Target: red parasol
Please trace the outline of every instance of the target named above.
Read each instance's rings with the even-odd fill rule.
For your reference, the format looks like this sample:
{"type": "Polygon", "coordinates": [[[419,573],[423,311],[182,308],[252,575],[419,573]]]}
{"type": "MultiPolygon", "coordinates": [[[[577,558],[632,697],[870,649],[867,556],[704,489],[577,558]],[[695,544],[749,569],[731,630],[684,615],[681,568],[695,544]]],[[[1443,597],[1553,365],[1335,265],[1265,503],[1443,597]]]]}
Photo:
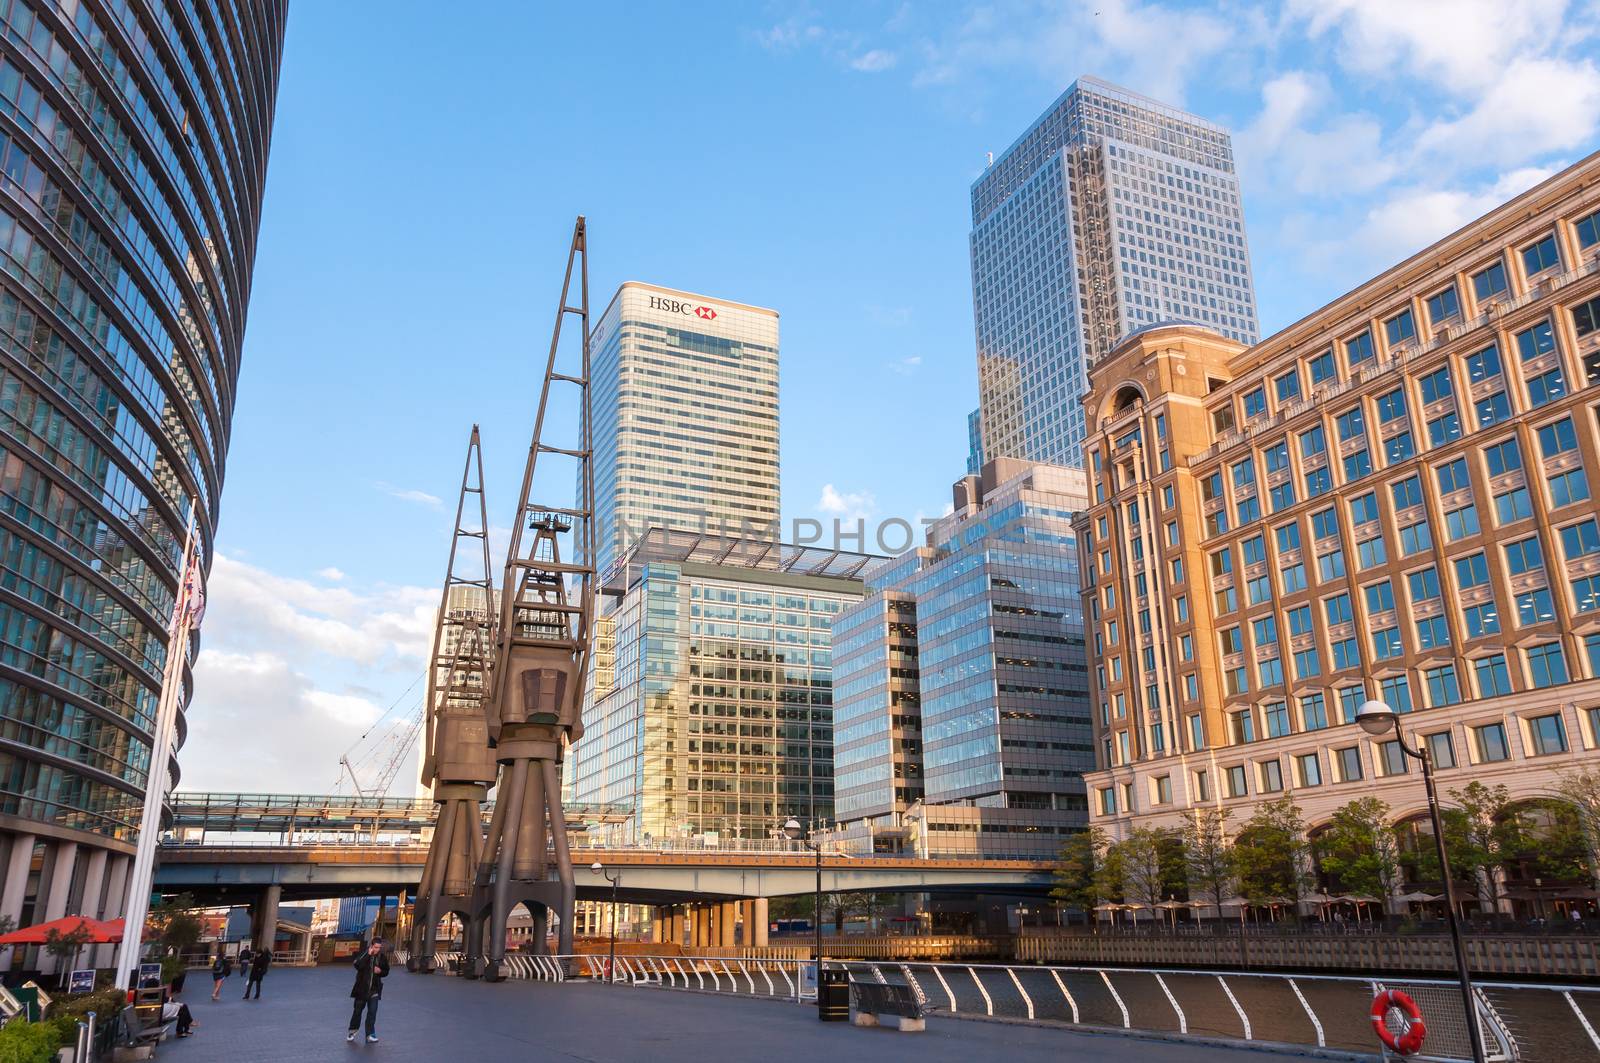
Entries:
{"type": "Polygon", "coordinates": [[[73,936],[81,927],[87,934],[84,944],[118,943],[123,939],[124,920],[102,921],[78,915],[74,915],[17,930],[0,936],[0,946],[13,945],[42,945],[48,943],[52,930],[60,937],[73,936]]]}

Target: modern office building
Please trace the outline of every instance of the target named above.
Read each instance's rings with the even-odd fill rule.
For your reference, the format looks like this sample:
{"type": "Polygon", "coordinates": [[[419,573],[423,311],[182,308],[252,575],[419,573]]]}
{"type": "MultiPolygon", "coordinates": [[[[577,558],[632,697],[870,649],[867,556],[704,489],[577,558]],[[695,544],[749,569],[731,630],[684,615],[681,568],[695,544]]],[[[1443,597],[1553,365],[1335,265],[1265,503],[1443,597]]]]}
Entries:
{"type": "Polygon", "coordinates": [[[834,764],[840,841],[938,855],[974,854],[1033,858],[1054,856],[1067,833],[1084,828],[1087,818],[1083,773],[1094,766],[1073,519],[1087,506],[1082,471],[1001,458],[955,483],[953,511],[930,527],[926,545],[868,571],[868,596],[839,615],[834,624],[834,764]]]}
{"type": "Polygon", "coordinates": [[[778,319],[775,311],[630,281],[620,287],[592,334],[593,466],[599,573],[606,575],[651,526],[735,537],[775,537],[779,515],[778,319]]]}
{"type": "Polygon", "coordinates": [[[1248,249],[1230,135],[1209,122],[1094,78],[1084,77],[1072,85],[1024,134],[994,161],[972,187],[971,259],[984,461],[1004,456],[1077,467],[1085,432],[1081,399],[1088,386],[1086,371],[1127,333],[1155,322],[1173,320],[1203,324],[1244,344],[1257,340],[1258,328],[1248,249]]]}
{"type": "Polygon", "coordinates": [[[1176,825],[1187,808],[1221,806],[1241,823],[1261,799],[1293,794],[1314,830],[1352,797],[1381,796],[1400,819],[1425,809],[1421,780],[1396,747],[1351,725],[1357,706],[1372,697],[1394,706],[1409,737],[1432,750],[1442,792],[1476,781],[1506,784],[1518,798],[1550,795],[1561,772],[1600,760],[1600,526],[1591,486],[1600,476],[1600,158],[1595,154],[1251,348],[1192,326],[1157,327],[1132,336],[1091,370],[1088,459],[1094,505],[1080,521],[1084,601],[1092,642],[1098,769],[1090,778],[1093,821],[1117,835],[1138,824],[1176,825]]]}
{"type": "Polygon", "coordinates": [[[0,913],[24,926],[71,913],[118,915],[151,765],[152,733],[186,529],[191,522],[208,561],[219,507],[259,221],[286,14],[283,0],[85,0],[74,4],[11,3],[0,8],[0,460],[0,755],[0,913]]]}
{"type": "Polygon", "coordinates": [[[633,815],[616,840],[628,843],[698,838],[717,845],[736,839],[767,839],[790,816],[809,826],[831,824],[834,810],[831,621],[862,596],[861,573],[880,557],[830,549],[793,547],[766,540],[723,538],[656,528],[645,534],[607,580],[604,591],[620,600],[609,614],[606,652],[596,654],[594,689],[585,705],[584,738],[570,752],[573,794],[579,803],[627,806],[633,815]]]}

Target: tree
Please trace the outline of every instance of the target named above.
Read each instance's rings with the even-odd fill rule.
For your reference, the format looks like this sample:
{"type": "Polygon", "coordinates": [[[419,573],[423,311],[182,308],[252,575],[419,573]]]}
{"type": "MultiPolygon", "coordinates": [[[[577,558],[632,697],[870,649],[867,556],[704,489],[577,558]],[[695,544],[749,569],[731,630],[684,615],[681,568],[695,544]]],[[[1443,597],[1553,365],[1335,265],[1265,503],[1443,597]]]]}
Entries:
{"type": "Polygon", "coordinates": [[[48,954],[56,960],[61,984],[65,987],[68,975],[84,945],[87,944],[90,936],[88,930],[81,924],[65,934],[53,928],[47,931],[45,949],[48,954]]]}
{"type": "Polygon", "coordinates": [[[146,927],[150,940],[159,943],[164,950],[179,954],[197,945],[203,934],[203,926],[200,920],[191,913],[196,903],[191,895],[183,894],[164,898],[149,909],[146,921],[146,927]]]}
{"type": "Polygon", "coordinates": [[[1369,797],[1350,801],[1335,812],[1328,828],[1320,835],[1318,848],[1324,870],[1337,877],[1345,890],[1383,900],[1399,892],[1401,883],[1397,834],[1390,822],[1390,807],[1379,798],[1369,797]]]}
{"type": "Polygon", "coordinates": [[[1220,919],[1222,902],[1235,894],[1236,863],[1227,832],[1227,822],[1231,814],[1229,810],[1211,807],[1194,808],[1186,815],[1182,833],[1183,849],[1190,899],[1203,899],[1214,908],[1220,919]]]}
{"type": "MultiPolygon", "coordinates": [[[[1449,795],[1454,804],[1441,810],[1447,854],[1450,858],[1453,876],[1475,885],[1480,900],[1486,902],[1486,911],[1498,911],[1502,874],[1510,860],[1526,848],[1526,819],[1513,805],[1509,789],[1503,785],[1489,786],[1474,780],[1464,788],[1450,790],[1449,795]]],[[[1435,877],[1440,877],[1436,852],[1424,846],[1419,848],[1419,870],[1425,867],[1435,877]]]]}
{"type": "Polygon", "coordinates": [[[1061,848],[1053,874],[1055,884],[1050,893],[1052,898],[1070,908],[1077,908],[1084,912],[1086,922],[1091,921],[1093,908],[1101,899],[1103,855],[1109,843],[1102,828],[1095,827],[1071,834],[1061,848]]]}
{"type": "Polygon", "coordinates": [[[1573,806],[1576,829],[1580,832],[1585,853],[1584,862],[1592,885],[1600,889],[1600,770],[1586,767],[1563,772],[1556,787],[1556,794],[1573,806]]]}
{"type": "Polygon", "coordinates": [[[1298,902],[1312,890],[1307,870],[1310,864],[1306,831],[1301,810],[1292,797],[1286,796],[1262,804],[1243,826],[1234,842],[1234,861],[1241,895],[1254,904],[1265,904],[1276,898],[1288,898],[1298,902]]]}
{"type": "Polygon", "coordinates": [[[1131,831],[1127,838],[1111,847],[1117,854],[1116,866],[1120,874],[1121,891],[1128,903],[1141,905],[1153,909],[1170,892],[1183,886],[1183,858],[1181,841],[1171,831],[1141,826],[1131,831]]]}

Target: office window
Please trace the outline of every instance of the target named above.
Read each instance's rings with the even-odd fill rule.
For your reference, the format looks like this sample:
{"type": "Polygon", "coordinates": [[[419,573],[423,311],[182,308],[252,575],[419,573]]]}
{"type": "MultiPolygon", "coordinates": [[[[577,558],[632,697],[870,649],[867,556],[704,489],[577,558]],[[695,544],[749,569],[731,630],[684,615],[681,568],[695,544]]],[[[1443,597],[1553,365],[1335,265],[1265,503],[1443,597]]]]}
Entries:
{"type": "Polygon", "coordinates": [[[1164,510],[1169,510],[1173,508],[1175,503],[1174,488],[1169,484],[1162,487],[1161,495],[1162,497],[1162,506],[1164,510]]]}
{"type": "Polygon", "coordinates": [[[1276,619],[1269,615],[1252,621],[1252,626],[1254,645],[1258,647],[1278,643],[1276,619]]]}
{"type": "Polygon", "coordinates": [[[1330,626],[1349,622],[1354,618],[1349,595],[1344,593],[1324,599],[1324,604],[1327,621],[1330,626]]]}
{"type": "Polygon", "coordinates": [[[1283,788],[1281,772],[1281,762],[1275,759],[1259,763],[1260,787],[1260,793],[1271,793],[1280,792],[1283,788]]]}
{"type": "Polygon", "coordinates": [[[1276,513],[1295,505],[1296,499],[1293,480],[1286,480],[1282,483],[1272,486],[1269,490],[1269,496],[1272,512],[1276,513]]]}
{"type": "Polygon", "coordinates": [[[1193,658],[1193,648],[1192,635],[1188,634],[1184,634],[1180,636],[1180,659],[1184,661],[1191,661],[1193,658]]]}
{"type": "Polygon", "coordinates": [[[1459,301],[1455,287],[1451,285],[1426,300],[1430,323],[1435,326],[1459,314],[1459,301]]]}
{"type": "Polygon", "coordinates": [[[1336,374],[1336,368],[1332,351],[1328,349],[1307,362],[1310,378],[1313,386],[1333,378],[1336,374]]]}
{"type": "Polygon", "coordinates": [[[1410,596],[1413,603],[1419,603],[1436,599],[1441,596],[1440,587],[1436,568],[1430,566],[1408,574],[1407,579],[1410,596]]]}
{"type": "Polygon", "coordinates": [[[1303,650],[1295,651],[1293,657],[1296,677],[1301,680],[1305,680],[1318,676],[1320,672],[1320,658],[1318,649],[1314,646],[1303,650]]]}
{"type": "Polygon", "coordinates": [[[1386,678],[1380,681],[1380,698],[1392,707],[1396,713],[1404,714],[1412,711],[1412,703],[1407,676],[1401,675],[1386,678]]]}
{"type": "Polygon", "coordinates": [[[1359,364],[1373,357],[1374,351],[1373,343],[1370,331],[1365,331],[1345,342],[1345,349],[1347,364],[1353,368],[1359,364]]]}
{"type": "Polygon", "coordinates": [[[1374,653],[1374,658],[1380,661],[1400,656],[1403,652],[1401,636],[1398,627],[1391,627],[1375,630],[1372,634],[1374,653]]]}
{"type": "Polygon", "coordinates": [[[1380,424],[1387,424],[1406,415],[1407,408],[1403,389],[1397,388],[1380,396],[1374,401],[1380,424]]]}
{"type": "Polygon", "coordinates": [[[1306,497],[1310,499],[1329,492],[1332,488],[1331,472],[1326,466],[1308,471],[1304,474],[1306,497]]]}
{"type": "Polygon", "coordinates": [[[1527,719],[1527,724],[1531,749],[1534,755],[1547,755],[1566,752],[1568,748],[1563,720],[1558,712],[1527,719]]]}
{"type": "Polygon", "coordinates": [[[1482,551],[1459,558],[1454,561],[1455,576],[1458,588],[1463,590],[1487,583],[1488,579],[1486,556],[1482,551]]]}
{"type": "Polygon", "coordinates": [[[1114,788],[1110,787],[1099,788],[1099,801],[1101,814],[1109,816],[1116,814],[1117,808],[1114,788]]]}
{"type": "Polygon", "coordinates": [[[1263,449],[1263,458],[1266,470],[1269,474],[1277,472],[1287,468],[1289,464],[1287,441],[1279,440],[1263,449]]]}
{"type": "Polygon", "coordinates": [[[1500,628],[1496,603],[1491,601],[1467,607],[1463,611],[1464,624],[1468,638],[1477,638],[1486,635],[1498,633],[1500,628]]]}
{"type": "Polygon", "coordinates": [[[1225,656],[1241,652],[1242,648],[1242,641],[1239,627],[1231,627],[1218,632],[1219,650],[1225,656]]]}
{"type": "Polygon", "coordinates": [[[1333,750],[1338,768],[1339,780],[1343,782],[1360,781],[1363,777],[1359,748],[1353,746],[1333,750]]]}
{"type": "Polygon", "coordinates": [[[1566,395],[1566,387],[1560,366],[1527,380],[1530,407],[1538,407],[1566,395]]]}
{"type": "Polygon", "coordinates": [[[1486,465],[1491,476],[1498,476],[1523,468],[1518,443],[1514,436],[1485,447],[1483,451],[1486,465]]]}
{"type": "Polygon", "coordinates": [[[1385,580],[1380,582],[1368,585],[1364,589],[1366,607],[1369,613],[1387,612],[1394,610],[1394,599],[1391,581],[1385,580]]]}
{"type": "Polygon", "coordinates": [[[1406,757],[1397,740],[1390,740],[1377,743],[1375,760],[1377,772],[1380,776],[1386,777],[1406,774],[1407,770],[1406,757]]]}
{"type": "Polygon", "coordinates": [[[1258,665],[1262,688],[1277,686],[1282,686],[1283,680],[1281,658],[1273,657],[1260,661],[1258,665]]]}
{"type": "Polygon", "coordinates": [[[1423,494],[1418,476],[1412,475],[1391,485],[1391,494],[1393,505],[1396,510],[1401,510],[1422,504],[1423,494]]]}
{"type": "Polygon", "coordinates": [[[1236,590],[1232,586],[1215,590],[1214,595],[1214,607],[1216,612],[1220,614],[1230,613],[1238,609],[1236,590]]]}
{"type": "Polygon", "coordinates": [[[1180,556],[1172,559],[1170,563],[1170,572],[1171,582],[1175,584],[1180,584],[1184,582],[1184,575],[1183,560],[1180,556]]]}
{"type": "Polygon", "coordinates": [[[1238,745],[1255,741],[1253,714],[1251,710],[1247,709],[1230,713],[1230,727],[1233,743],[1238,745]]]}
{"type": "Polygon", "coordinates": [[[1437,668],[1425,670],[1424,676],[1427,693],[1427,704],[1432,707],[1453,705],[1461,701],[1460,689],[1454,665],[1450,664],[1437,668]]]}
{"type": "Polygon", "coordinates": [[[1286,567],[1281,570],[1282,591],[1285,595],[1297,593],[1306,589],[1307,585],[1304,564],[1297,563],[1286,567]]]}
{"type": "Polygon", "coordinates": [[[1474,408],[1478,424],[1481,430],[1505,421],[1510,417],[1509,399],[1503,390],[1492,394],[1476,402],[1474,408]]]}
{"type": "Polygon", "coordinates": [[[1258,387],[1243,396],[1243,412],[1246,420],[1260,415],[1266,411],[1266,398],[1264,388],[1258,387]]]}
{"type": "Polygon", "coordinates": [[[1156,776],[1152,781],[1153,799],[1155,804],[1163,805],[1172,803],[1172,792],[1170,775],[1156,776]]]}
{"type": "Polygon", "coordinates": [[[1587,248],[1600,242],[1600,212],[1595,212],[1575,222],[1575,231],[1580,248],[1587,248]]]}
{"type": "Polygon", "coordinates": [[[1567,417],[1538,428],[1538,436],[1542,456],[1546,459],[1575,450],[1577,446],[1576,433],[1571,417],[1567,417]]]}
{"type": "Polygon", "coordinates": [[[1233,431],[1235,427],[1234,409],[1230,404],[1212,410],[1213,429],[1215,433],[1219,435],[1233,431]]]}
{"type": "Polygon", "coordinates": [[[1337,431],[1341,442],[1364,436],[1365,430],[1363,409],[1359,405],[1335,417],[1337,431]]]}
{"type": "Polygon", "coordinates": [[[1378,520],[1379,511],[1375,496],[1371,491],[1350,500],[1350,511],[1352,524],[1359,526],[1378,520]]]}
{"type": "Polygon", "coordinates": [[[1600,296],[1573,307],[1572,312],[1576,334],[1581,339],[1600,328],[1600,296]]]}
{"type": "Polygon", "coordinates": [[[1417,620],[1415,624],[1418,649],[1426,650],[1448,645],[1450,640],[1447,622],[1441,615],[1417,620]]]}
{"type": "Polygon", "coordinates": [[[1274,384],[1277,401],[1281,404],[1297,399],[1300,394],[1300,380],[1297,372],[1292,370],[1274,379],[1274,384]]]}
{"type": "Polygon", "coordinates": [[[1330,508],[1312,514],[1311,523],[1313,534],[1313,539],[1319,540],[1331,538],[1339,534],[1338,521],[1334,510],[1330,508]]]}
{"type": "MultiPolygon", "coordinates": [[[[1198,770],[1193,773],[1193,786],[1196,800],[1202,803],[1211,800],[1208,771],[1198,770]]],[[[1198,725],[1199,717],[1193,716],[1190,720],[1198,725]]],[[[1203,741],[1194,748],[1199,749],[1204,748],[1203,741]]]]}
{"type": "Polygon", "coordinates": [[[1502,262],[1498,261],[1471,277],[1475,298],[1481,302],[1508,290],[1506,273],[1502,262]]]}
{"type": "Polygon", "coordinates": [[[1263,536],[1257,535],[1243,541],[1241,545],[1241,555],[1244,565],[1249,566],[1262,563],[1265,559],[1265,550],[1263,536]]]}
{"type": "Polygon", "coordinates": [[[1594,518],[1588,518],[1576,524],[1565,527],[1560,530],[1564,554],[1568,560],[1574,560],[1600,551],[1600,527],[1594,518]]]}
{"type": "Polygon", "coordinates": [[[1387,552],[1383,538],[1375,538],[1358,543],[1358,570],[1365,571],[1387,562],[1387,552]]]}
{"type": "Polygon", "coordinates": [[[1439,769],[1454,768],[1456,763],[1451,736],[1449,731],[1435,733],[1425,736],[1424,741],[1429,755],[1435,768],[1439,769]]]}
{"type": "Polygon", "coordinates": [[[1286,703],[1279,701],[1266,704],[1264,712],[1268,737],[1281,737],[1291,733],[1291,728],[1288,710],[1286,703]]]}
{"type": "Polygon", "coordinates": [[[1268,576],[1260,575],[1249,579],[1247,583],[1247,596],[1249,605],[1253,606],[1263,604],[1270,600],[1271,595],[1270,580],[1268,576]]]}
{"type": "Polygon", "coordinates": [[[1320,424],[1298,435],[1299,445],[1303,458],[1309,458],[1326,452],[1326,435],[1324,427],[1320,424]]]}
{"type": "Polygon", "coordinates": [[[1198,684],[1197,677],[1194,673],[1190,673],[1183,676],[1185,700],[1192,701],[1198,700],[1198,684]]]}
{"type": "Polygon", "coordinates": [[[1565,683],[1569,680],[1562,647],[1558,641],[1530,647],[1526,652],[1528,672],[1531,688],[1537,689],[1565,683]]]}
{"type": "Polygon", "coordinates": [[[1281,553],[1300,550],[1301,544],[1300,529],[1298,523],[1291,522],[1277,527],[1274,531],[1277,549],[1281,553]]]}
{"type": "Polygon", "coordinates": [[[1335,671],[1361,667],[1356,638],[1350,637],[1345,639],[1335,640],[1332,644],[1332,650],[1333,666],[1335,671]]]}
{"type": "Polygon", "coordinates": [[[1497,524],[1504,526],[1531,517],[1531,498],[1526,488],[1518,487],[1494,496],[1497,524]]]}
{"type": "Polygon", "coordinates": [[[1560,259],[1554,235],[1549,235],[1524,248],[1521,252],[1525,275],[1529,277],[1560,264],[1560,259]]]}
{"type": "Polygon", "coordinates": [[[1504,654],[1495,654],[1472,661],[1480,698],[1488,698],[1511,693],[1512,689],[1508,671],[1507,661],[1504,654]]]}
{"type": "Polygon", "coordinates": [[[1258,499],[1254,496],[1239,501],[1236,506],[1237,520],[1238,525],[1242,527],[1258,519],[1260,515],[1260,508],[1258,499]]]}
{"type": "Polygon", "coordinates": [[[1460,419],[1456,411],[1452,410],[1426,422],[1430,447],[1439,447],[1460,438],[1462,434],[1460,419]]]}
{"type": "Polygon", "coordinates": [[[1343,463],[1344,474],[1346,482],[1353,482],[1362,478],[1371,473],[1373,468],[1369,450],[1363,449],[1345,457],[1343,463]]]}
{"type": "Polygon", "coordinates": [[[1502,375],[1502,365],[1497,346],[1491,345],[1466,358],[1469,382],[1475,383],[1502,375]]]}
{"type": "Polygon", "coordinates": [[[1228,796],[1234,798],[1246,796],[1248,792],[1247,788],[1246,771],[1243,765],[1235,765],[1227,769],[1228,785],[1228,796]]]}
{"type": "Polygon", "coordinates": [[[1303,729],[1307,731],[1325,729],[1328,724],[1324,699],[1322,693],[1314,693],[1299,698],[1299,705],[1302,724],[1303,729]]]}
{"type": "Polygon", "coordinates": [[[1442,399],[1453,397],[1453,393],[1449,365],[1442,365],[1437,369],[1418,378],[1419,389],[1424,405],[1430,405],[1442,399]]]}
{"type": "Polygon", "coordinates": [[[1406,557],[1431,549],[1432,544],[1430,528],[1426,520],[1400,527],[1399,532],[1401,551],[1401,556],[1406,557]]]}
{"type": "Polygon", "coordinates": [[[1522,361],[1526,362],[1555,350],[1555,343],[1550,322],[1546,319],[1516,334],[1515,341],[1522,361]]]}
{"type": "Polygon", "coordinates": [[[1543,570],[1542,552],[1538,536],[1530,536],[1509,544],[1504,548],[1509,572],[1513,576],[1536,570],[1543,570]]]}
{"type": "Polygon", "coordinates": [[[1416,332],[1414,319],[1411,308],[1407,308],[1384,322],[1386,341],[1390,347],[1415,337],[1416,332]]]}
{"type": "Polygon", "coordinates": [[[1416,454],[1414,439],[1411,432],[1407,430],[1385,440],[1383,446],[1386,465],[1391,466],[1412,458],[1416,454]]]}
{"type": "Polygon", "coordinates": [[[1469,536],[1479,534],[1480,526],[1475,506],[1470,504],[1463,507],[1446,512],[1445,517],[1447,540],[1453,542],[1469,536]]]}
{"type": "Polygon", "coordinates": [[[1316,753],[1307,753],[1296,756],[1297,770],[1301,787],[1312,787],[1321,785],[1320,759],[1316,753]]]}
{"type": "Polygon", "coordinates": [[[1311,609],[1309,605],[1301,605],[1287,611],[1287,617],[1291,638],[1311,633],[1312,629],[1312,622],[1311,609]]]}
{"type": "Polygon", "coordinates": [[[1336,550],[1318,556],[1319,580],[1325,583],[1344,576],[1346,569],[1343,550],[1336,550]]]}
{"type": "Polygon", "coordinates": [[[1492,723],[1471,728],[1472,729],[1480,763],[1500,762],[1509,759],[1509,749],[1503,725],[1499,723],[1492,723]]]}
{"type": "Polygon", "coordinates": [[[1365,701],[1365,692],[1363,687],[1357,686],[1339,688],[1337,693],[1340,701],[1341,717],[1341,722],[1345,724],[1354,723],[1359,707],[1365,701]]]}
{"type": "Polygon", "coordinates": [[[1585,472],[1582,468],[1577,468],[1550,476],[1547,481],[1549,488],[1552,508],[1557,508],[1588,499],[1590,495],[1585,472]]]}
{"type": "Polygon", "coordinates": [[[1468,489],[1471,485],[1468,467],[1464,458],[1457,458],[1435,468],[1439,490],[1443,495],[1458,490],[1468,489]]]}
{"type": "Polygon", "coordinates": [[[1554,612],[1551,593],[1548,588],[1539,588],[1516,596],[1516,604],[1519,626],[1527,626],[1554,620],[1554,612]]]}
{"type": "MultiPolygon", "coordinates": [[[[1206,747],[1202,716],[1197,713],[1188,716],[1188,720],[1191,749],[1197,751],[1206,747]]],[[[1197,774],[1203,776],[1203,772],[1197,774]]]]}

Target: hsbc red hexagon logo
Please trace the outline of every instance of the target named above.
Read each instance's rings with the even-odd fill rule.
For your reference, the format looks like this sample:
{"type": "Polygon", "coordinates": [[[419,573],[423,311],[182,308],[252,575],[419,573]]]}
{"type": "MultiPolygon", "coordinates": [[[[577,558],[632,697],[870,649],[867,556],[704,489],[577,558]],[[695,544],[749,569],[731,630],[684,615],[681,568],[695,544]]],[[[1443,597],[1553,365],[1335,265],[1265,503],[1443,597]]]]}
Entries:
{"type": "Polygon", "coordinates": [[[718,315],[714,309],[706,306],[698,306],[693,309],[696,316],[704,320],[715,320],[718,315]]]}

